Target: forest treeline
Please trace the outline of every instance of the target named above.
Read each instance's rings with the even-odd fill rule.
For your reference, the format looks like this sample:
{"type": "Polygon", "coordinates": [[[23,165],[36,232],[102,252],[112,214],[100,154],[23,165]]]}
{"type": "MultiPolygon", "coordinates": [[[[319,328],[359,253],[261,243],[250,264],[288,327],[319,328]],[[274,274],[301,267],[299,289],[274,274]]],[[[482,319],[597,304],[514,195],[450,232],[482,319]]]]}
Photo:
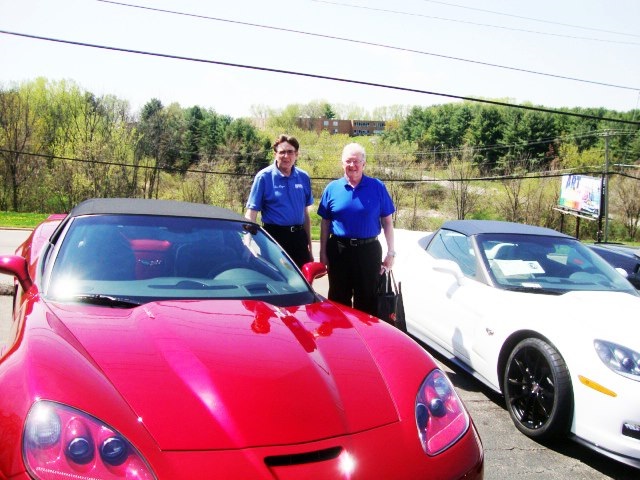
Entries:
{"type": "MultiPolygon", "coordinates": [[[[561,174],[608,175],[613,230],[630,240],[635,238],[640,217],[640,176],[637,167],[640,156],[640,129],[637,125],[606,121],[601,118],[637,121],[640,111],[619,112],[603,109],[566,109],[582,117],[472,102],[451,103],[426,107],[395,107],[377,111],[388,127],[382,136],[353,138],[299,130],[296,119],[305,116],[336,116],[337,107],[324,102],[288,106],[280,111],[262,108],[260,128],[252,119],[234,118],[200,106],[165,105],[153,98],[135,113],[127,101],[111,95],[97,96],[71,81],[52,81],[40,78],[10,86],[0,86],[0,210],[20,212],[62,212],[89,197],[125,197],[164,198],[217,204],[242,212],[254,174],[273,160],[270,144],[279,133],[295,134],[301,142],[300,166],[310,173],[317,199],[328,181],[340,175],[340,151],[346,143],[356,140],[364,145],[368,153],[367,173],[385,179],[398,207],[395,225],[407,228],[433,228],[445,218],[495,218],[558,227],[566,220],[556,210],[561,174]]],[[[589,221],[588,236],[602,227],[589,221]]]]}

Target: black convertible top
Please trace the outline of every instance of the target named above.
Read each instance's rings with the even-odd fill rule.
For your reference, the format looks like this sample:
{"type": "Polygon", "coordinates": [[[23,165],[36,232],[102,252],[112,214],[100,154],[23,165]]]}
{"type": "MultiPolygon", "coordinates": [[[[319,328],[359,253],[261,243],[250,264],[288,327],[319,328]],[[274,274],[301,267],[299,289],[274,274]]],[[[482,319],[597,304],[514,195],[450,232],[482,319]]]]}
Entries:
{"type": "Polygon", "coordinates": [[[457,231],[467,236],[476,235],[485,233],[506,234],[517,234],[575,238],[568,235],[549,228],[504,221],[484,220],[452,220],[444,223],[441,228],[457,231]]]}
{"type": "Polygon", "coordinates": [[[237,213],[225,208],[210,205],[176,201],[166,200],[123,198],[96,198],[83,201],[72,209],[68,216],[70,218],[83,215],[108,214],[153,215],[186,217],[207,218],[250,222],[249,220],[237,213]]]}

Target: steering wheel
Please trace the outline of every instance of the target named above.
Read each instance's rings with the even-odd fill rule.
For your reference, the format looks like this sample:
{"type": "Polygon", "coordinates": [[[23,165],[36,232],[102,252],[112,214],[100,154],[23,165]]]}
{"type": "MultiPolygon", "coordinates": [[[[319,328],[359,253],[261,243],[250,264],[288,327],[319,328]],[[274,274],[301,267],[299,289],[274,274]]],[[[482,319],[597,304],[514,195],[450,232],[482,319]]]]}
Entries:
{"type": "Polygon", "coordinates": [[[247,268],[248,266],[247,262],[243,260],[232,260],[220,263],[215,266],[208,272],[207,277],[210,278],[214,278],[221,273],[228,270],[235,268],[247,268]]]}

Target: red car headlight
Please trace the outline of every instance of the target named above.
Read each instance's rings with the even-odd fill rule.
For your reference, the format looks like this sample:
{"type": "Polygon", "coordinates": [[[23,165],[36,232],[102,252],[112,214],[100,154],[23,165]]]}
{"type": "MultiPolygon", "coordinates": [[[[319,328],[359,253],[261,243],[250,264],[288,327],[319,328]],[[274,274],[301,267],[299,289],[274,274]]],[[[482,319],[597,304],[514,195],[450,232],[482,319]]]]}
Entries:
{"type": "Polygon", "coordinates": [[[431,456],[437,455],[452,445],[463,436],[469,427],[470,420],[466,410],[445,373],[437,369],[429,374],[423,382],[416,397],[415,412],[419,438],[425,453],[431,456]]]}
{"type": "Polygon", "coordinates": [[[32,406],[26,419],[23,438],[23,455],[25,464],[32,477],[41,480],[66,478],[87,479],[129,479],[154,480],[155,476],[142,457],[137,451],[124,437],[104,423],[85,413],[63,405],[47,401],[38,401],[32,406]]]}

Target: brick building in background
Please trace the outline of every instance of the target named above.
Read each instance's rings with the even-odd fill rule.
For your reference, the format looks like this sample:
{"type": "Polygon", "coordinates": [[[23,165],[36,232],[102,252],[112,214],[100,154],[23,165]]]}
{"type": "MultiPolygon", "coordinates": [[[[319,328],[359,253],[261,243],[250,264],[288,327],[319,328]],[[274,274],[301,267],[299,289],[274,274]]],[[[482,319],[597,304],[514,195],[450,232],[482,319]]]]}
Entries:
{"type": "MultiPolygon", "coordinates": [[[[359,136],[367,136],[378,135],[384,132],[386,123],[385,121],[375,120],[344,120],[321,118],[300,118],[297,119],[297,126],[302,129],[319,133],[326,131],[330,134],[344,134],[352,137],[359,136]]],[[[261,118],[254,118],[250,120],[256,128],[264,128],[267,119],[261,118]]]]}
{"type": "Polygon", "coordinates": [[[297,123],[300,128],[306,130],[315,131],[319,133],[323,131],[327,131],[331,134],[345,134],[351,136],[368,136],[381,134],[385,128],[385,121],[363,120],[344,120],[321,118],[298,118],[297,123]]]}

